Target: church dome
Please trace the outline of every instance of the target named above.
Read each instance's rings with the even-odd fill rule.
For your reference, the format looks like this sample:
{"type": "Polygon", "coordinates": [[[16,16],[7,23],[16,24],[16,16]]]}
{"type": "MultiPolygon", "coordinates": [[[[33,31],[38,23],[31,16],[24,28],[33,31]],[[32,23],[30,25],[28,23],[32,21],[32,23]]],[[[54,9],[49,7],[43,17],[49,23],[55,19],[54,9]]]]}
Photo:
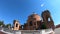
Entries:
{"type": "Polygon", "coordinates": [[[40,21],[41,19],[41,17],[37,14],[31,14],[28,18],[29,20],[35,18],[36,21],[40,21]]]}

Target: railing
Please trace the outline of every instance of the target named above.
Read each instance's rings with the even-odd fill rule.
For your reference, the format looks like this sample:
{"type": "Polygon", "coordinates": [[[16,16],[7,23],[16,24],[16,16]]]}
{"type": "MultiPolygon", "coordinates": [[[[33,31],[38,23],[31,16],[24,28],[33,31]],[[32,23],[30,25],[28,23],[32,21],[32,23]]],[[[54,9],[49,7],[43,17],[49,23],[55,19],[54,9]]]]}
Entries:
{"type": "Polygon", "coordinates": [[[15,34],[20,33],[20,34],[24,33],[22,34],[27,33],[38,34],[36,33],[40,34],[45,33],[49,33],[50,31],[54,31],[52,29],[48,29],[40,30],[12,30],[7,28],[3,28],[3,31],[7,32],[9,34],[10,33],[15,34]]]}

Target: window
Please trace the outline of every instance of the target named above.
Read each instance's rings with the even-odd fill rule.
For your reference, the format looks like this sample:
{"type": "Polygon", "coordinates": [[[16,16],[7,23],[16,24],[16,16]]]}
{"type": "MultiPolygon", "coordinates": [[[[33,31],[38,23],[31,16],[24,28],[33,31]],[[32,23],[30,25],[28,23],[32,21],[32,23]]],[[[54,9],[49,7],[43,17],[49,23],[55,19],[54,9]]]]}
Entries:
{"type": "Polygon", "coordinates": [[[30,26],[32,26],[32,21],[30,21],[30,26]]]}
{"type": "Polygon", "coordinates": [[[19,31],[21,28],[21,26],[19,26],[19,31]]]}
{"type": "Polygon", "coordinates": [[[49,21],[51,21],[49,17],[48,20],[49,21]]]}
{"type": "Polygon", "coordinates": [[[18,27],[18,24],[16,24],[16,27],[18,27]]]}
{"type": "Polygon", "coordinates": [[[36,25],[36,22],[34,22],[34,25],[36,25]]]}

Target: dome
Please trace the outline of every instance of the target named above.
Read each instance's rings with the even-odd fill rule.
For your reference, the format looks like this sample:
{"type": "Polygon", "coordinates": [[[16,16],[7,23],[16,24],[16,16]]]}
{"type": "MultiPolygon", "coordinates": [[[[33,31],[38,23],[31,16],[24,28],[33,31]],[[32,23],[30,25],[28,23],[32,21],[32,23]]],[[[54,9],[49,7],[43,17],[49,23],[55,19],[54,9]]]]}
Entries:
{"type": "Polygon", "coordinates": [[[37,20],[35,21],[40,21],[41,19],[41,17],[37,14],[31,14],[28,18],[29,20],[35,18],[37,20]]]}

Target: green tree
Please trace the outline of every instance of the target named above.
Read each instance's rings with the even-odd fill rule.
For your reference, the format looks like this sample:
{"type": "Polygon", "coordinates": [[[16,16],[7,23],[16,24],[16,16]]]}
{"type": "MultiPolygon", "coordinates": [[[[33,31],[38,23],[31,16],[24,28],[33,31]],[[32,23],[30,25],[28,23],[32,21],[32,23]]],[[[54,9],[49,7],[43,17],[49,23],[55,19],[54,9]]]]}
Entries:
{"type": "Polygon", "coordinates": [[[4,21],[0,21],[0,26],[5,26],[4,21]]]}
{"type": "Polygon", "coordinates": [[[4,26],[7,28],[11,27],[11,24],[8,24],[4,26]]]}
{"type": "Polygon", "coordinates": [[[41,29],[47,29],[47,27],[45,23],[41,25],[41,29]]]}

